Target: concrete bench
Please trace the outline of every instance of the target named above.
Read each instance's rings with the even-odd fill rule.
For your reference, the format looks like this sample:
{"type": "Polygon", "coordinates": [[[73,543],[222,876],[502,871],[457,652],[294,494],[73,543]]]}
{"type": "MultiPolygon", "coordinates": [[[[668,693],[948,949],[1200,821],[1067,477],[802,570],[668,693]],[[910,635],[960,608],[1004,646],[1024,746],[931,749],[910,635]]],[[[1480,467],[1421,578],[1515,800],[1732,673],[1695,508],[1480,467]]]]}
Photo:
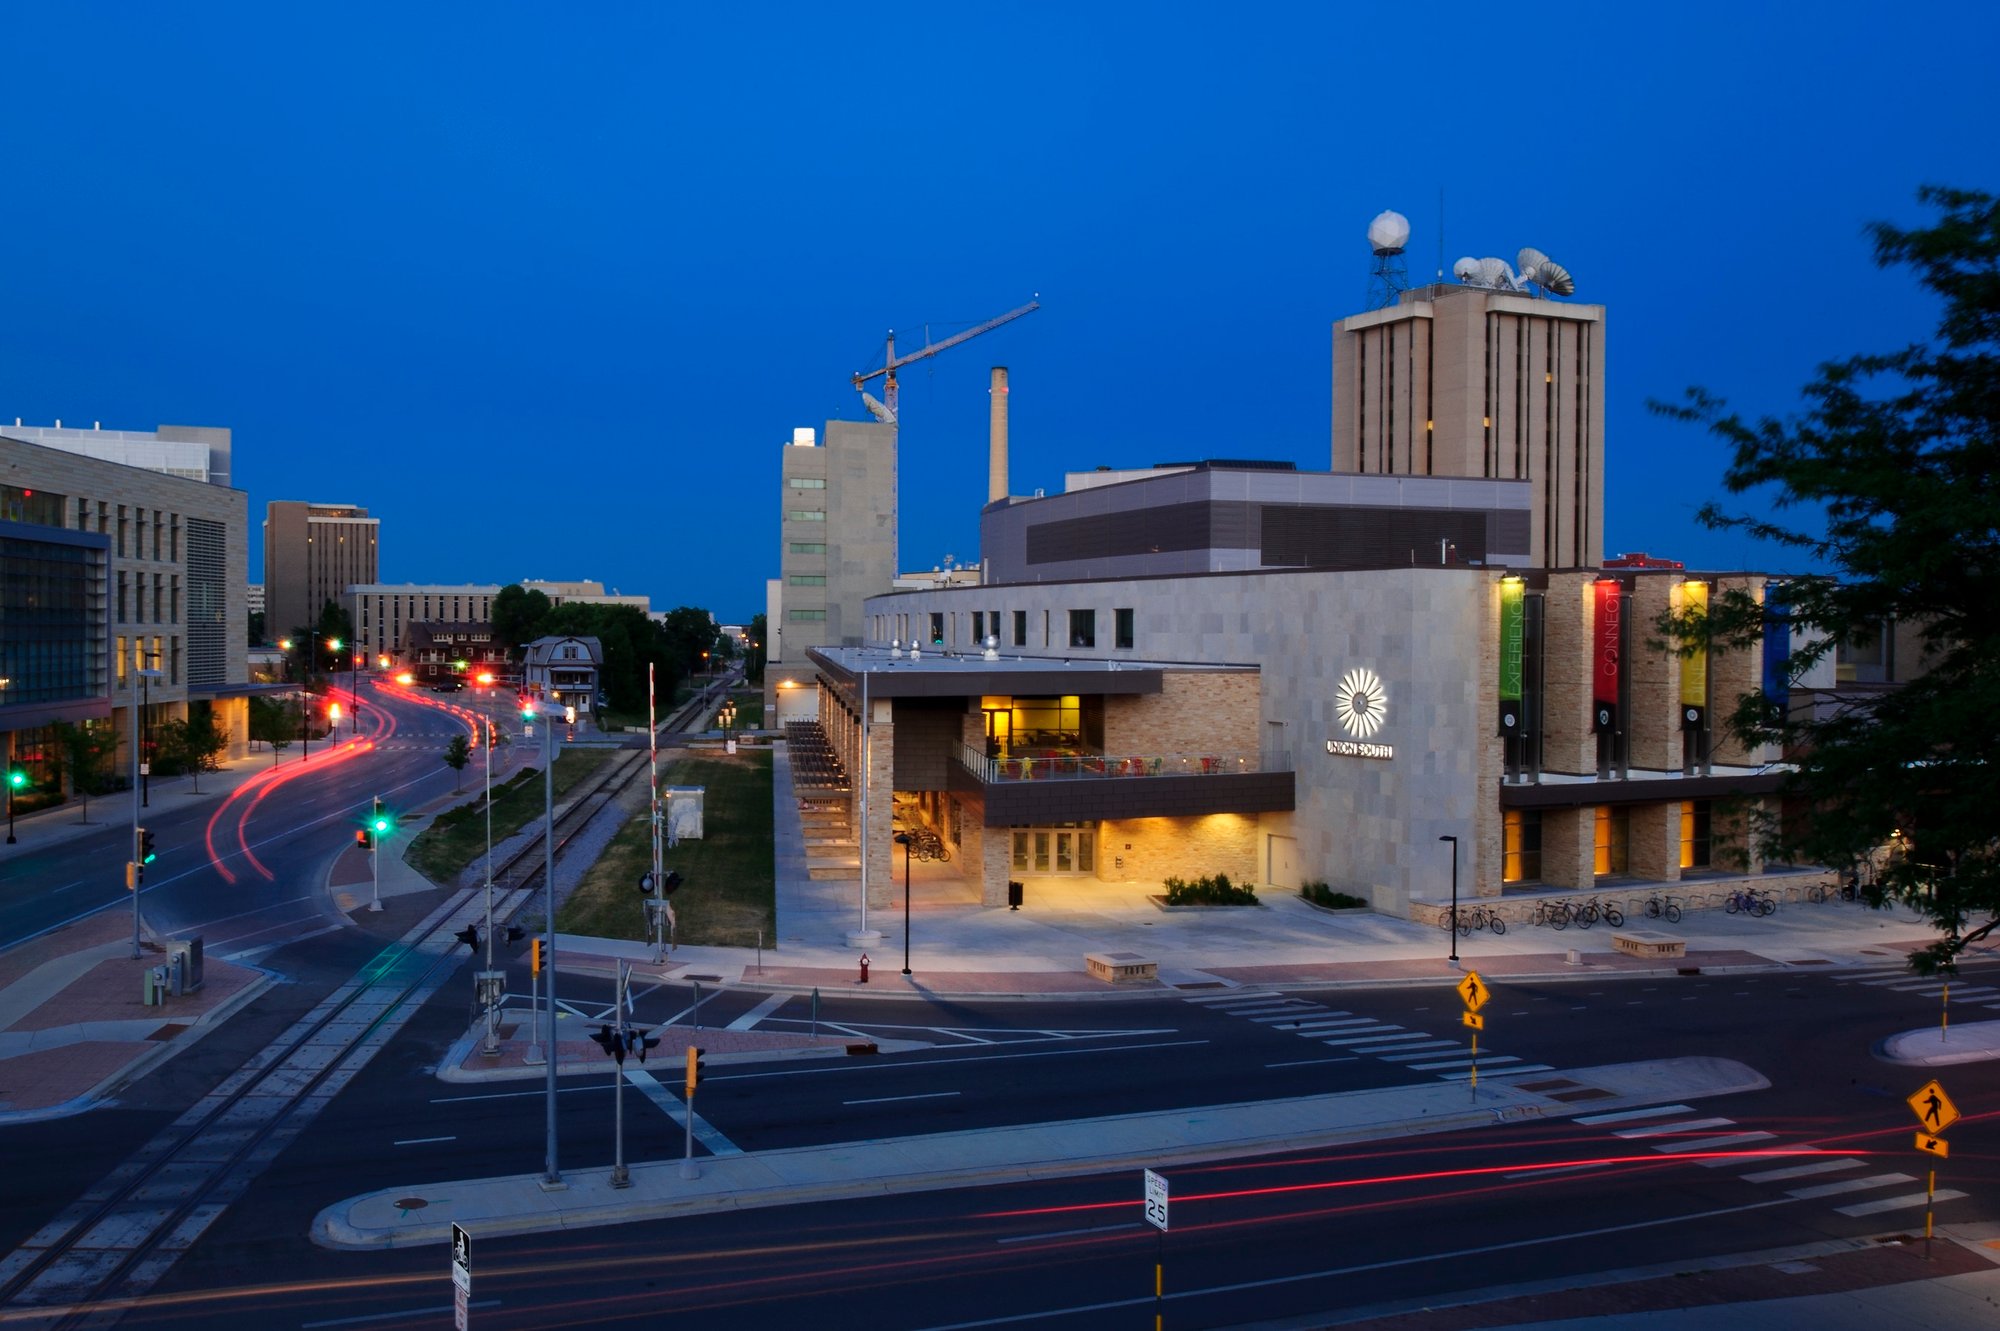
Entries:
{"type": "Polygon", "coordinates": [[[1613,934],[1614,947],[1619,951],[1635,956],[1651,958],[1675,958],[1684,956],[1686,949],[1685,939],[1660,933],[1644,931],[1627,931],[1613,934]]]}
{"type": "Polygon", "coordinates": [[[1086,954],[1085,960],[1089,974],[1094,978],[1110,983],[1153,981],[1157,979],[1157,961],[1145,957],[1141,954],[1128,952],[1086,954]]]}

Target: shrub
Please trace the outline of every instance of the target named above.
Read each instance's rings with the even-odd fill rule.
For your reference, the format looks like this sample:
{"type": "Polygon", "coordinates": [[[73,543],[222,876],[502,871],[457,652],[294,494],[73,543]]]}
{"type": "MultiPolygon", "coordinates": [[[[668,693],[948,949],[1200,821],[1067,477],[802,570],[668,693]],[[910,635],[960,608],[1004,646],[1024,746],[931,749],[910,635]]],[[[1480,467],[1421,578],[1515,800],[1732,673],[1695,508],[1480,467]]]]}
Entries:
{"type": "Polygon", "coordinates": [[[1366,908],[1369,903],[1363,898],[1346,893],[1334,891],[1322,880],[1303,884],[1300,889],[1301,896],[1316,905],[1334,909],[1366,908]]]}
{"type": "Polygon", "coordinates": [[[1257,903],[1254,887],[1247,885],[1239,886],[1232,883],[1226,874],[1218,874],[1189,881],[1174,877],[1165,880],[1166,902],[1169,906],[1188,905],[1248,905],[1257,903]]]}

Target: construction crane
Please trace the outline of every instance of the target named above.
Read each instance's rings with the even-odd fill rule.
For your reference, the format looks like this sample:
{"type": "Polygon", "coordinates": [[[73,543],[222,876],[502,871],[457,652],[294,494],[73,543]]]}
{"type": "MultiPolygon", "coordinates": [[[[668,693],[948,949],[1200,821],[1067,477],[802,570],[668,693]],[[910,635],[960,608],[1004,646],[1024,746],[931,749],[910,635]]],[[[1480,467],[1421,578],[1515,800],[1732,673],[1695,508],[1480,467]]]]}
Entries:
{"type": "Polygon", "coordinates": [[[878,421],[893,424],[897,422],[898,400],[897,371],[900,367],[936,354],[1001,326],[1040,308],[1038,296],[1027,304],[991,319],[936,343],[928,343],[920,350],[898,358],[893,328],[887,333],[885,364],[876,370],[855,374],[851,382],[859,392],[869,380],[885,376],[884,400],[879,402],[863,390],[863,401],[878,421]]]}

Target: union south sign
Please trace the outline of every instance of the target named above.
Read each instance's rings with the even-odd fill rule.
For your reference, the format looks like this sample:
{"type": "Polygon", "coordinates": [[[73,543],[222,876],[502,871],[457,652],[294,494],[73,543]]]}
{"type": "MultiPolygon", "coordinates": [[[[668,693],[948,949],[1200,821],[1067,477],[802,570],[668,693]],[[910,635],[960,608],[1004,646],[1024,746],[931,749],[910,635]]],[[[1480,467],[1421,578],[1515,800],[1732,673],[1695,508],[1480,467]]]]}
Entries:
{"type": "Polygon", "coordinates": [[[1367,759],[1390,759],[1394,757],[1394,745],[1374,742],[1373,737],[1386,721],[1386,690],[1378,675],[1364,667],[1354,667],[1343,676],[1335,692],[1335,711],[1347,738],[1330,738],[1325,742],[1328,754],[1367,759]]]}

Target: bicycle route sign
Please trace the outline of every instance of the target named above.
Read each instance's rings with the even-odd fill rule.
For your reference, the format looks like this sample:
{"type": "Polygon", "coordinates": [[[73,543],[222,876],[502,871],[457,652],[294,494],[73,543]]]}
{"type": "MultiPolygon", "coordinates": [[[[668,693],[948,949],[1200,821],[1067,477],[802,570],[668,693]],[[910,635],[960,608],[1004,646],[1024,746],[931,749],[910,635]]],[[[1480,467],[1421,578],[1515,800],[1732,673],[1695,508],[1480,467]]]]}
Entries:
{"type": "Polygon", "coordinates": [[[1144,1172],[1144,1203],[1146,1220],[1164,1234],[1169,1228],[1169,1196],[1168,1183],[1165,1177],[1149,1169],[1144,1172]]]}
{"type": "Polygon", "coordinates": [[[1475,971],[1468,971],[1455,988],[1469,1013],[1476,1013],[1488,1000],[1490,993],[1482,977],[1475,971]]]}

